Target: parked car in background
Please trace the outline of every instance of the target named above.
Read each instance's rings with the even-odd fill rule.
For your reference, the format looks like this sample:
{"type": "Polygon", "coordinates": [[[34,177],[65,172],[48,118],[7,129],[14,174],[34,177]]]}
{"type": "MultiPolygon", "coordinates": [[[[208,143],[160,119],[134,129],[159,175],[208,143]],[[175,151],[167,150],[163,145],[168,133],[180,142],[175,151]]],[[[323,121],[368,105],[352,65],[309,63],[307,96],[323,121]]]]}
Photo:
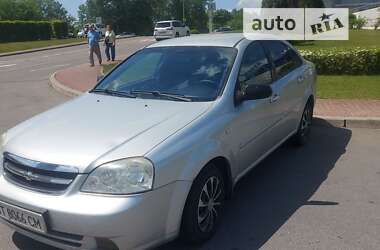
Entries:
{"type": "Polygon", "coordinates": [[[215,33],[231,32],[233,31],[231,27],[221,27],[219,28],[214,30],[215,33]]]}
{"type": "Polygon", "coordinates": [[[212,34],[168,40],[150,45],[131,56],[105,76],[92,91],[31,119],[11,129],[0,138],[0,219],[13,229],[36,240],[64,249],[148,249],[181,235],[184,240],[197,244],[209,240],[218,228],[226,198],[230,198],[237,181],[289,138],[299,145],[307,142],[311,127],[316,87],[316,73],[314,65],[304,59],[287,41],[264,41],[259,34],[254,41],[248,40],[241,34],[212,34]]]}
{"type": "Polygon", "coordinates": [[[77,37],[80,38],[85,38],[87,36],[85,32],[85,30],[81,30],[77,33],[77,37]]]}
{"type": "Polygon", "coordinates": [[[154,31],[154,36],[157,41],[164,39],[172,38],[177,37],[190,36],[190,31],[189,27],[184,24],[180,21],[176,20],[171,20],[169,21],[161,21],[156,23],[154,31]]]}
{"type": "Polygon", "coordinates": [[[106,32],[106,28],[104,24],[95,24],[95,28],[97,32],[98,31],[101,37],[104,37],[106,32]]]}
{"type": "Polygon", "coordinates": [[[123,38],[134,36],[136,35],[133,33],[127,32],[123,32],[121,33],[116,35],[117,40],[118,39],[123,38]]]}

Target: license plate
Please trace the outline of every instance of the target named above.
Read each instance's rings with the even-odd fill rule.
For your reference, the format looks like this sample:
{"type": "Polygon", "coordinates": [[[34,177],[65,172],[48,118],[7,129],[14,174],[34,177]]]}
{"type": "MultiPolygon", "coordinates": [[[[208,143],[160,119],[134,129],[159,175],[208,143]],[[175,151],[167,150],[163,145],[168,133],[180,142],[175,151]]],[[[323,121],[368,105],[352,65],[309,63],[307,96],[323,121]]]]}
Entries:
{"type": "Polygon", "coordinates": [[[11,205],[0,201],[0,217],[10,222],[21,226],[27,229],[41,233],[45,233],[47,232],[47,228],[43,215],[30,211],[11,205]]]}

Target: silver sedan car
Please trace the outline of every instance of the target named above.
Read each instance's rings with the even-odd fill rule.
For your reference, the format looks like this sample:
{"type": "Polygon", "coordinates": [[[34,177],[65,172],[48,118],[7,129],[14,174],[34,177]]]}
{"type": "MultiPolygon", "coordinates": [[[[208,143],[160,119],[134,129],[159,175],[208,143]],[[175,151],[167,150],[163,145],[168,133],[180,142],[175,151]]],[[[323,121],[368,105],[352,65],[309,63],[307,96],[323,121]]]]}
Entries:
{"type": "Polygon", "coordinates": [[[238,180],[290,137],[299,146],[307,142],[313,115],[316,75],[313,64],[303,59],[289,43],[278,40],[246,40],[242,34],[214,34],[168,40],[148,46],[127,59],[101,80],[94,89],[79,97],[16,126],[2,136],[0,160],[0,213],[1,221],[20,233],[54,246],[65,249],[144,249],[156,246],[179,236],[190,243],[201,243],[212,237],[218,227],[225,202],[232,194],[238,180]]]}

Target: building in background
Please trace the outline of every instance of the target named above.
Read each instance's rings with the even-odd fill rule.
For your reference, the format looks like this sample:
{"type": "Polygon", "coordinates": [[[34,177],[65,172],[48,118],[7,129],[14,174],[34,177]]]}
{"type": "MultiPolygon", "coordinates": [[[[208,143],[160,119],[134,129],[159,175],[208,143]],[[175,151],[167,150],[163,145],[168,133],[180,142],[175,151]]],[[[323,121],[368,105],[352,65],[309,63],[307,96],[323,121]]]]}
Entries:
{"type": "Polygon", "coordinates": [[[363,29],[374,29],[377,22],[380,17],[380,0],[324,0],[325,6],[329,8],[349,8],[351,13],[352,13],[358,17],[364,18],[368,21],[363,27],[363,29]]]}
{"type": "Polygon", "coordinates": [[[367,22],[363,27],[363,29],[375,29],[376,25],[380,19],[380,4],[377,5],[379,6],[366,9],[365,9],[353,12],[353,14],[357,16],[358,17],[365,18],[367,22]]]}

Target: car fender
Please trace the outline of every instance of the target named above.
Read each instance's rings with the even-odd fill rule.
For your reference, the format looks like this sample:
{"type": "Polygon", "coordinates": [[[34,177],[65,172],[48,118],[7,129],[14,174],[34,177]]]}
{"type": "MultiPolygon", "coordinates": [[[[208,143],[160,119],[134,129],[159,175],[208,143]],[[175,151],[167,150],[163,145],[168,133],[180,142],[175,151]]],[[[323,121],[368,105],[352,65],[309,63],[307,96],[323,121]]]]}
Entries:
{"type": "Polygon", "coordinates": [[[235,165],[235,159],[233,151],[228,140],[230,137],[226,132],[225,128],[228,121],[228,117],[222,115],[218,118],[212,119],[208,118],[190,125],[184,128],[180,131],[163,142],[156,148],[149,152],[146,156],[154,162],[156,173],[154,184],[155,189],[162,186],[175,181],[193,181],[198,175],[201,170],[213,159],[221,157],[225,158],[228,162],[231,168],[232,177],[236,174],[233,168],[235,165]]]}

